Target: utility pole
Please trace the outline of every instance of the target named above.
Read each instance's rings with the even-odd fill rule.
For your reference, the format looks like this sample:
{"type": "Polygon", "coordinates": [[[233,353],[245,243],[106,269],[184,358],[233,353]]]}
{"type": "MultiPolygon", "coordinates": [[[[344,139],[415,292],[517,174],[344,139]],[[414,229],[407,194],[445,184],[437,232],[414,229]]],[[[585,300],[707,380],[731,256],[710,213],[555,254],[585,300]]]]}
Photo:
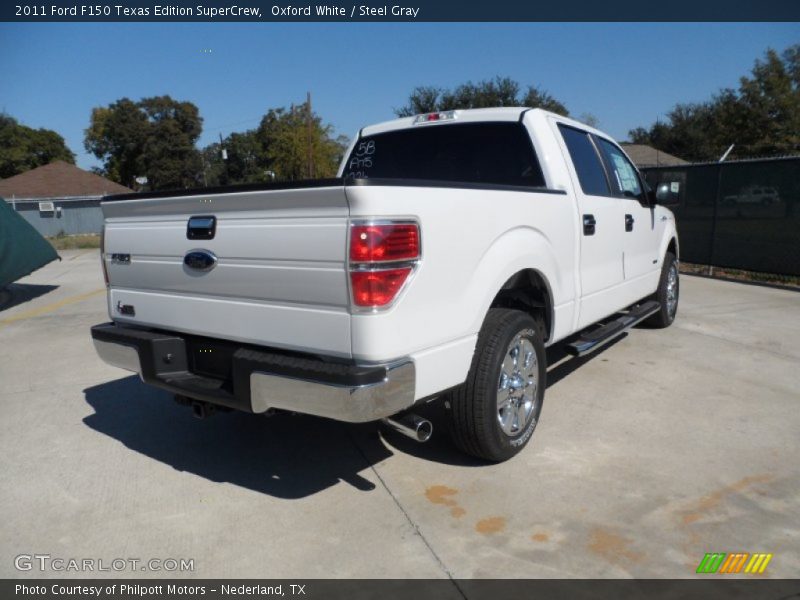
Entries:
{"type": "Polygon", "coordinates": [[[222,160],[227,161],[228,156],[227,155],[227,151],[224,146],[223,137],[220,132],[219,134],[220,146],[221,152],[221,156],[222,160]]]}
{"type": "Polygon", "coordinates": [[[223,137],[220,131],[219,136],[221,153],[221,157],[223,161],[225,178],[224,185],[228,185],[230,182],[228,163],[228,157],[227,150],[224,146],[223,137]]]}
{"type": "MultiPolygon", "coordinates": [[[[658,148],[656,146],[656,166],[659,167],[660,165],[660,152],[658,148]]],[[[659,129],[659,119],[660,115],[657,115],[656,127],[656,131],[660,130],[659,129]]]]}
{"type": "Polygon", "coordinates": [[[307,92],[306,114],[307,136],[307,156],[308,178],[313,180],[314,176],[313,153],[312,142],[312,117],[311,92],[307,92]]]}

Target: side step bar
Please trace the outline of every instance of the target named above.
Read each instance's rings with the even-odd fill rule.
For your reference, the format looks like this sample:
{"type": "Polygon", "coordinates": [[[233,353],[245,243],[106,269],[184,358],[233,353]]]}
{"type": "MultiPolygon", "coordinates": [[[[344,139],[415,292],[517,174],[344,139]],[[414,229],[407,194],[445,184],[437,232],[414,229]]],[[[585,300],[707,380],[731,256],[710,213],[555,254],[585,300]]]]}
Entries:
{"type": "Polygon", "coordinates": [[[661,305],[656,301],[649,301],[633,307],[627,313],[599,328],[583,334],[575,341],[565,346],[565,350],[569,354],[577,357],[584,356],[600,348],[659,310],[661,305]]]}

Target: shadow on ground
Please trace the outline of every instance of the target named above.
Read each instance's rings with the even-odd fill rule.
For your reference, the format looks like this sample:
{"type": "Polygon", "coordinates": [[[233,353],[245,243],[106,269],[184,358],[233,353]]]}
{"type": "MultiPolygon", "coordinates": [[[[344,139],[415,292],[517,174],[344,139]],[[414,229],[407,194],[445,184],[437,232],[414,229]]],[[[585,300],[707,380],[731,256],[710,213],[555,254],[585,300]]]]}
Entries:
{"type": "Polygon", "coordinates": [[[4,289],[0,291],[0,312],[2,311],[24,303],[46,294],[58,288],[58,286],[54,285],[22,284],[10,284],[4,289]]]}
{"type": "Polygon", "coordinates": [[[314,417],[279,414],[269,418],[237,412],[222,412],[204,420],[194,418],[189,409],[174,402],[169,394],[146,385],[135,375],[85,389],[85,397],[96,413],[83,419],[87,426],[116,440],[133,450],[181,471],[191,473],[215,482],[226,482],[280,498],[293,499],[309,496],[343,481],[363,491],[371,491],[376,486],[358,473],[393,454],[379,441],[374,425],[352,426],[314,417]],[[369,463],[360,449],[363,444],[369,445],[369,463]]]}
{"type": "Polygon", "coordinates": [[[572,357],[565,352],[565,344],[558,344],[547,349],[547,364],[550,365],[547,374],[547,388],[549,389],[587,363],[592,360],[600,356],[606,351],[627,337],[627,331],[609,342],[592,353],[581,357],[572,357]]]}
{"type": "MultiPolygon", "coordinates": [[[[393,448],[399,451],[419,458],[456,466],[486,466],[492,463],[466,455],[458,450],[450,441],[447,429],[448,425],[448,418],[443,402],[432,402],[423,406],[415,407],[414,412],[430,420],[434,425],[434,434],[428,443],[420,444],[392,430],[383,430],[382,439],[393,448]]],[[[625,338],[628,334],[623,334],[591,354],[578,358],[571,357],[564,351],[564,344],[557,344],[547,349],[547,363],[552,366],[547,369],[547,388],[549,389],[587,363],[597,357],[601,356],[603,352],[625,338]]],[[[547,403],[547,394],[545,400],[542,416],[546,419],[547,403]]]]}
{"type": "MultiPolygon", "coordinates": [[[[194,419],[189,408],[175,404],[168,393],[143,384],[136,375],[87,388],[83,393],[95,412],[83,420],[87,426],[120,442],[132,450],[171,466],[177,470],[191,473],[215,482],[226,482],[280,498],[293,499],[309,496],[343,481],[362,491],[371,491],[376,486],[359,474],[393,455],[392,449],[423,460],[450,465],[479,467],[491,464],[463,454],[451,444],[447,430],[447,418],[443,402],[432,402],[415,408],[415,412],[434,422],[434,435],[428,443],[420,444],[392,430],[372,424],[352,425],[309,416],[280,413],[268,418],[237,412],[222,412],[203,420],[194,419]]],[[[548,349],[549,362],[557,364],[548,371],[548,388],[603,352],[599,351],[587,357],[564,360],[563,350],[548,349]]]]}

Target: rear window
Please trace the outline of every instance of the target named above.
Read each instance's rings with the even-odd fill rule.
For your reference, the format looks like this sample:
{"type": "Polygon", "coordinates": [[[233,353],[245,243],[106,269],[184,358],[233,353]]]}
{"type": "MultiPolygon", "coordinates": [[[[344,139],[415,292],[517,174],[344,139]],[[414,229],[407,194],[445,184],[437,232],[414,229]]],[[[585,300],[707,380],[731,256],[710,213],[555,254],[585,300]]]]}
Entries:
{"type": "Polygon", "coordinates": [[[343,177],[415,179],[540,187],[545,187],[543,175],[530,139],[521,123],[475,123],[436,125],[424,125],[360,138],[346,162],[343,172],[343,177]]]}

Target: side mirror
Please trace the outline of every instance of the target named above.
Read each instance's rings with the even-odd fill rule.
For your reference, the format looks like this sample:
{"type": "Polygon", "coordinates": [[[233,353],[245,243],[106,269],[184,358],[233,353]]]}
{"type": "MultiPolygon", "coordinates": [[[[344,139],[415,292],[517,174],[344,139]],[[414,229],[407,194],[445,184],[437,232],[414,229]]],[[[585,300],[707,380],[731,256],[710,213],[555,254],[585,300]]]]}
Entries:
{"type": "Polygon", "coordinates": [[[673,192],[670,183],[660,183],[657,187],[654,196],[657,204],[668,206],[671,205],[677,205],[681,202],[678,193],[673,192]]]}

